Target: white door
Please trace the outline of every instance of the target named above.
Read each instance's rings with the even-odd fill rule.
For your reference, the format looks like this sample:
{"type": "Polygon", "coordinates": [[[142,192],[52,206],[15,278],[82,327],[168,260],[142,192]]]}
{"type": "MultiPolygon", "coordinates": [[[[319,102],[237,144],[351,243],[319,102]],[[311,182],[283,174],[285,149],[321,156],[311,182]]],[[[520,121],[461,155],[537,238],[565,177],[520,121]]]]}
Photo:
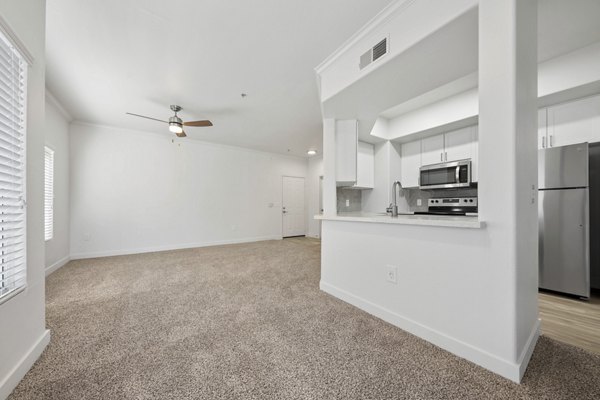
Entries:
{"type": "Polygon", "coordinates": [[[473,133],[473,127],[466,127],[464,128],[452,131],[445,134],[445,153],[444,160],[449,162],[467,159],[471,159],[473,156],[473,148],[474,144],[473,133]]]}
{"type": "Polygon", "coordinates": [[[428,137],[421,140],[421,146],[422,152],[421,159],[422,165],[427,165],[439,163],[444,161],[444,135],[440,133],[439,135],[428,137]]]}
{"type": "Polygon", "coordinates": [[[548,147],[555,147],[585,142],[596,142],[600,141],[600,96],[594,96],[567,103],[557,105],[548,108],[548,147]]]}
{"type": "Polygon", "coordinates": [[[411,142],[403,143],[401,149],[401,159],[400,163],[401,181],[403,187],[419,187],[419,170],[421,166],[421,140],[411,142]]]}
{"type": "Polygon", "coordinates": [[[305,236],[305,217],[304,194],[304,178],[296,177],[283,177],[282,210],[283,222],[282,237],[305,236]]]}

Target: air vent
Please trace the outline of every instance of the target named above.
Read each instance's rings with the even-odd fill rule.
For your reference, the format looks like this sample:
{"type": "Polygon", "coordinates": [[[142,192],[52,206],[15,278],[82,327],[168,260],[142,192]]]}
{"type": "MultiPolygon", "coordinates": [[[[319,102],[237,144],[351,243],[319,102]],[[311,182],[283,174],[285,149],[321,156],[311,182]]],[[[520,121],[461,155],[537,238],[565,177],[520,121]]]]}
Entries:
{"type": "Polygon", "coordinates": [[[387,44],[387,38],[384,38],[372,48],[365,52],[360,58],[359,67],[361,70],[373,62],[377,60],[387,53],[388,49],[387,44]]]}
{"type": "Polygon", "coordinates": [[[373,55],[372,60],[375,61],[387,53],[387,38],[385,38],[373,47],[372,52],[373,55]]]}

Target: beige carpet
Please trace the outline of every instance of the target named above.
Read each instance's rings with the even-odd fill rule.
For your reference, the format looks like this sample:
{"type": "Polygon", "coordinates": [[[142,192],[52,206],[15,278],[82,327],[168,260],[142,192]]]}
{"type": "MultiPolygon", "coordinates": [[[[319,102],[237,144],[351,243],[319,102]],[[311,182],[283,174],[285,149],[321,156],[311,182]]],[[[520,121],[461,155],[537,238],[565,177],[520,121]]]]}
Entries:
{"type": "Polygon", "coordinates": [[[10,399],[411,399],[600,399],[600,357],[544,337],[540,340],[522,385],[516,385],[319,291],[319,242],[307,238],[236,245],[78,261],[70,263],[49,277],[47,284],[47,321],[52,333],[51,344],[12,395],[10,399]]]}

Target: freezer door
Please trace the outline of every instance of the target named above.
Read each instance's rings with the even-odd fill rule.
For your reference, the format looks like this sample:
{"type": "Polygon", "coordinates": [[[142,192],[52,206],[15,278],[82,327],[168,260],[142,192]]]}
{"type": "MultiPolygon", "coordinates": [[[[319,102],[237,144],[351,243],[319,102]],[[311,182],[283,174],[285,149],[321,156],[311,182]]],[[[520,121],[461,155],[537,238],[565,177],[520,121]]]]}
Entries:
{"type": "Polygon", "coordinates": [[[538,189],[584,187],[588,187],[589,161],[589,154],[588,143],[582,143],[573,145],[544,149],[539,150],[538,159],[538,189]]]}
{"type": "Polygon", "coordinates": [[[539,192],[539,287],[545,289],[586,297],[590,296],[589,239],[589,198],[588,189],[573,189],[569,190],[545,190],[539,192]]]}

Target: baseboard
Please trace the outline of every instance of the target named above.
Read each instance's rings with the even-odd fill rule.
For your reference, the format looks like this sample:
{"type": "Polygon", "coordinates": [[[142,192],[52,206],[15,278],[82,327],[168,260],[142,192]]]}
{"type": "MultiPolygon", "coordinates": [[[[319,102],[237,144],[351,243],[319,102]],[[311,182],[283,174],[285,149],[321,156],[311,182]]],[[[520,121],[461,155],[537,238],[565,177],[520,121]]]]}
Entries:
{"type": "Polygon", "coordinates": [[[45,274],[46,278],[48,276],[60,268],[65,265],[71,260],[70,256],[66,256],[49,266],[45,268],[45,274]]]}
{"type": "Polygon", "coordinates": [[[429,342],[441,348],[515,382],[519,383],[526,366],[524,360],[528,362],[535,345],[535,338],[529,340],[533,345],[528,346],[519,364],[503,359],[488,352],[428,327],[394,312],[322,281],[319,286],[321,290],[381,319],[429,342]]]}
{"type": "Polygon", "coordinates": [[[95,252],[71,254],[70,259],[73,260],[93,258],[126,255],[139,254],[164,251],[186,249],[204,247],[223,245],[255,242],[273,240],[281,240],[282,236],[276,235],[278,236],[269,236],[246,238],[230,240],[183,244],[179,245],[169,245],[140,248],[117,250],[111,250],[95,252]]]}
{"type": "Polygon", "coordinates": [[[20,361],[11,371],[5,379],[0,384],[0,400],[5,400],[16,387],[40,356],[50,341],[50,330],[45,330],[41,337],[38,340],[23,357],[20,361]]]}
{"type": "Polygon", "coordinates": [[[531,358],[539,337],[541,329],[541,320],[538,318],[533,326],[528,339],[522,352],[518,359],[519,371],[519,377],[518,382],[520,382],[524,375],[527,367],[531,358]]]}

